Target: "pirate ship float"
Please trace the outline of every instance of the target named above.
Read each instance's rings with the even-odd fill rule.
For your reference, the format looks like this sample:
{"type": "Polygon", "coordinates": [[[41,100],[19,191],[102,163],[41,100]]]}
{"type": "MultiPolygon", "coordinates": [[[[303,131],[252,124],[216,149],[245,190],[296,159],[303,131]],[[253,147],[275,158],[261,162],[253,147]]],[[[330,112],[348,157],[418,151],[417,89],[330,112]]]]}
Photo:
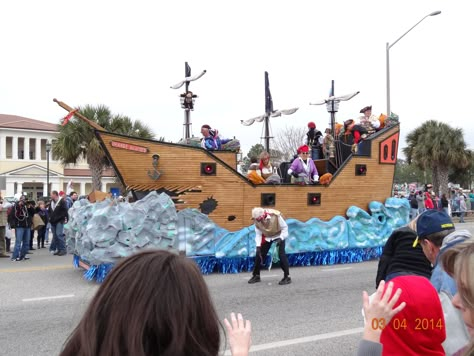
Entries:
{"type": "MultiPolygon", "coordinates": [[[[205,274],[217,270],[224,272],[236,272],[252,269],[253,230],[248,228],[251,224],[251,211],[254,206],[270,207],[282,211],[289,224],[291,232],[287,249],[291,265],[306,265],[357,262],[377,257],[381,251],[381,246],[393,229],[407,223],[409,205],[399,199],[390,198],[397,157],[399,138],[399,124],[385,127],[362,142],[357,153],[352,153],[350,148],[336,140],[336,159],[329,162],[323,159],[315,161],[320,177],[329,170],[333,175],[329,184],[297,185],[283,181],[279,184],[268,184],[255,185],[237,170],[237,151],[209,151],[192,145],[143,139],[108,132],[65,103],[54,99],[63,108],[89,124],[94,131],[121,182],[140,200],[151,192],[165,193],[172,199],[178,212],[197,211],[200,216],[205,215],[214,225],[210,228],[193,228],[199,218],[192,216],[177,228],[192,231],[183,237],[186,247],[181,249],[189,256],[194,257],[205,274]]],[[[263,119],[268,120],[272,113],[268,111],[263,119]]],[[[332,96],[329,101],[338,99],[332,96]]]]}
{"type": "MultiPolygon", "coordinates": [[[[283,182],[278,185],[255,185],[237,171],[236,151],[208,151],[199,147],[137,138],[107,132],[93,122],[82,116],[79,112],[75,112],[75,116],[87,121],[94,130],[120,181],[139,199],[152,191],[164,192],[172,198],[178,210],[189,208],[198,209],[217,224],[229,230],[237,230],[249,225],[252,208],[256,206],[269,207],[282,211],[287,218],[293,218],[303,221],[315,217],[326,220],[338,215],[344,216],[348,208],[353,205],[366,209],[371,201],[384,201],[391,193],[397,155],[399,136],[399,125],[385,128],[365,140],[358,154],[348,154],[341,166],[334,173],[331,182],[327,185],[297,185],[283,182]]],[[[316,160],[316,165],[321,176],[326,172],[326,160],[316,160]]],[[[60,106],[69,111],[74,109],[59,101],[60,106]]]]}
{"type": "MultiPolygon", "coordinates": [[[[77,117],[89,123],[94,130],[120,181],[139,199],[152,191],[164,192],[172,198],[178,210],[189,208],[198,209],[218,225],[232,231],[237,230],[249,225],[251,209],[256,206],[269,207],[281,210],[287,218],[293,218],[304,221],[314,217],[324,220],[328,220],[337,215],[345,216],[348,207],[354,205],[366,210],[371,201],[382,201],[391,196],[391,191],[397,158],[399,139],[399,124],[387,127],[368,137],[361,145],[357,154],[353,154],[347,146],[336,139],[336,160],[332,160],[328,163],[325,159],[315,161],[320,177],[329,170],[333,175],[331,182],[326,185],[294,185],[284,181],[277,185],[255,185],[237,171],[237,153],[232,151],[208,151],[200,147],[124,136],[108,132],[64,103],[54,99],[60,106],[77,117]]],[[[266,113],[259,119],[265,121],[265,147],[269,149],[268,119],[275,115],[268,83],[268,73],[265,78],[266,113]]],[[[338,100],[333,95],[328,102],[333,106],[338,100]]],[[[185,120],[189,121],[189,109],[185,110],[185,120]]],[[[330,124],[334,127],[333,111],[330,124]]],[[[281,174],[285,175],[284,164],[281,174]]]]}

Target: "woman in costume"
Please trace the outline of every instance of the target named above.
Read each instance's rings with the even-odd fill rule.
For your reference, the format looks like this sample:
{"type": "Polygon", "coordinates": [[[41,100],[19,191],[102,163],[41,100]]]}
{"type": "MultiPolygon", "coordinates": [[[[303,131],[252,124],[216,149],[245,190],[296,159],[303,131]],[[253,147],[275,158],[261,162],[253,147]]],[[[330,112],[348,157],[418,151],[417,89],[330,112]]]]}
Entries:
{"type": "Polygon", "coordinates": [[[292,176],[292,183],[303,184],[308,184],[315,183],[319,181],[319,175],[316,167],[313,160],[309,156],[309,148],[307,145],[300,146],[297,151],[298,153],[298,158],[295,159],[288,170],[288,174],[292,176]]]}
{"type": "Polygon", "coordinates": [[[346,132],[348,131],[352,133],[353,137],[353,144],[359,144],[362,140],[366,138],[368,133],[366,129],[362,126],[361,125],[357,125],[354,120],[350,119],[344,123],[344,127],[346,132]]]}
{"type": "Polygon", "coordinates": [[[260,155],[259,169],[259,173],[262,177],[262,178],[266,179],[272,175],[273,173],[273,169],[272,165],[270,161],[270,155],[267,151],[263,151],[260,155]]]}
{"type": "Polygon", "coordinates": [[[259,166],[258,162],[257,157],[253,156],[250,159],[251,164],[250,165],[247,172],[247,177],[252,183],[257,184],[263,184],[265,183],[265,179],[258,173],[259,171],[259,166]]]}
{"type": "Polygon", "coordinates": [[[260,159],[259,168],[256,172],[264,179],[266,184],[279,184],[280,182],[280,176],[274,172],[274,169],[270,161],[270,155],[267,151],[263,151],[260,156],[260,159]]]}
{"type": "Polygon", "coordinates": [[[215,150],[221,150],[222,146],[222,143],[220,138],[218,134],[218,130],[214,129],[213,129],[208,125],[203,125],[201,128],[201,133],[203,136],[203,138],[201,142],[201,147],[206,148],[204,149],[212,151],[215,150]]]}

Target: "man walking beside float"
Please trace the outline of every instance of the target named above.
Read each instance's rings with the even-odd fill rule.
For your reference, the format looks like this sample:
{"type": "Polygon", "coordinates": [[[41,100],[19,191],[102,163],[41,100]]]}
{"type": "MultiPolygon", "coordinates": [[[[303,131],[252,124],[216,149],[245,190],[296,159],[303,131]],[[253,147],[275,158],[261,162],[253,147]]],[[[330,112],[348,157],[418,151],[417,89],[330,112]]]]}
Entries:
{"type": "Polygon", "coordinates": [[[252,278],[248,282],[250,285],[261,281],[260,274],[261,264],[263,264],[270,249],[274,242],[278,248],[280,264],[284,274],[283,278],[279,283],[279,285],[286,285],[291,283],[291,279],[289,275],[289,266],[288,259],[285,252],[285,241],[288,236],[288,226],[279,211],[272,209],[264,209],[260,207],[252,209],[252,219],[254,220],[255,228],[256,255],[252,278]]]}

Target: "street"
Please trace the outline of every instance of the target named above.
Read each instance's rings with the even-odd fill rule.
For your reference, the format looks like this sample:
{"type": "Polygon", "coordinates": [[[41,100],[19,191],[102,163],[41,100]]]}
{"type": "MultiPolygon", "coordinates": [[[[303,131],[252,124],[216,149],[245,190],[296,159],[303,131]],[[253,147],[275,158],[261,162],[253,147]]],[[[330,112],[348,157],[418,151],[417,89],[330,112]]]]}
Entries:
{"type": "MultiPolygon", "coordinates": [[[[363,290],[374,291],[377,260],[358,264],[289,268],[293,283],[286,286],[279,286],[278,281],[283,277],[280,268],[262,271],[262,282],[252,285],[247,283],[251,273],[231,274],[212,274],[204,277],[208,285],[221,320],[231,312],[240,312],[253,323],[251,355],[354,355],[362,332],[361,295],[363,290]]],[[[32,251],[31,260],[24,262],[12,262],[8,259],[0,259],[0,308],[1,314],[0,355],[43,356],[58,355],[64,342],[77,324],[98,287],[98,283],[86,281],[82,275],[83,271],[72,267],[72,256],[51,256],[46,249],[32,251]]],[[[457,224],[457,229],[464,228],[474,232],[474,223],[457,224]]]]}

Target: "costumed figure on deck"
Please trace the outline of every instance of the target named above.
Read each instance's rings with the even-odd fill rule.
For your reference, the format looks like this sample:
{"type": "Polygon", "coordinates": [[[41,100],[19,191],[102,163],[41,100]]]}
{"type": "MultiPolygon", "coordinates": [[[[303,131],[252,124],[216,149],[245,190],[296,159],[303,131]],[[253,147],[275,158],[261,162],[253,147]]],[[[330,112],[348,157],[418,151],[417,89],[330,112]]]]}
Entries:
{"type": "Polygon", "coordinates": [[[202,125],[201,129],[201,133],[203,136],[201,143],[201,147],[209,151],[220,150],[222,149],[222,145],[227,143],[232,140],[228,139],[221,139],[219,135],[219,133],[217,129],[213,129],[208,125],[202,125]]]}
{"type": "Polygon", "coordinates": [[[263,184],[265,183],[265,179],[257,172],[259,170],[259,166],[257,157],[254,156],[250,158],[251,165],[250,163],[250,165],[247,172],[247,177],[252,183],[257,184],[263,184]]]}
{"type": "Polygon", "coordinates": [[[361,125],[357,125],[354,120],[350,119],[344,122],[344,131],[343,142],[347,144],[352,146],[352,152],[357,153],[359,143],[367,137],[368,133],[367,129],[361,125]]]}
{"type": "Polygon", "coordinates": [[[288,170],[288,174],[292,176],[292,183],[303,184],[313,184],[319,182],[319,175],[316,167],[313,160],[309,156],[309,148],[306,144],[302,146],[297,149],[298,156],[299,157],[295,159],[288,170]]]}
{"type": "Polygon", "coordinates": [[[344,125],[340,123],[336,123],[335,126],[335,137],[338,137],[343,134],[344,125]]]}
{"type": "Polygon", "coordinates": [[[332,135],[331,129],[327,128],[325,131],[325,135],[323,139],[323,146],[322,144],[324,158],[327,159],[331,158],[331,154],[332,152],[332,157],[334,157],[334,138],[332,135]]]}
{"type": "Polygon", "coordinates": [[[381,125],[378,117],[374,115],[372,115],[372,106],[367,106],[360,110],[360,112],[364,115],[359,117],[359,121],[360,125],[366,129],[369,135],[370,134],[371,134],[379,130],[379,129],[381,125]]]}
{"type": "Polygon", "coordinates": [[[291,283],[291,279],[289,275],[289,266],[288,259],[285,252],[285,241],[288,236],[288,226],[284,219],[279,211],[272,209],[264,209],[260,207],[257,207],[252,210],[252,219],[254,220],[255,228],[256,255],[252,278],[248,282],[250,285],[261,281],[260,274],[261,264],[263,264],[270,249],[273,243],[277,244],[280,264],[284,274],[283,278],[279,283],[279,285],[286,285],[291,283]]]}
{"type": "Polygon", "coordinates": [[[311,157],[313,160],[322,158],[322,154],[321,152],[323,135],[320,131],[316,129],[316,125],[313,121],[308,123],[308,128],[309,130],[306,135],[307,137],[306,144],[310,147],[311,151],[311,157]]]}
{"type": "Polygon", "coordinates": [[[275,172],[273,167],[270,161],[270,155],[267,151],[263,151],[260,156],[260,160],[259,167],[257,171],[258,174],[264,179],[266,184],[279,184],[280,182],[280,176],[276,173],[275,172]]]}

